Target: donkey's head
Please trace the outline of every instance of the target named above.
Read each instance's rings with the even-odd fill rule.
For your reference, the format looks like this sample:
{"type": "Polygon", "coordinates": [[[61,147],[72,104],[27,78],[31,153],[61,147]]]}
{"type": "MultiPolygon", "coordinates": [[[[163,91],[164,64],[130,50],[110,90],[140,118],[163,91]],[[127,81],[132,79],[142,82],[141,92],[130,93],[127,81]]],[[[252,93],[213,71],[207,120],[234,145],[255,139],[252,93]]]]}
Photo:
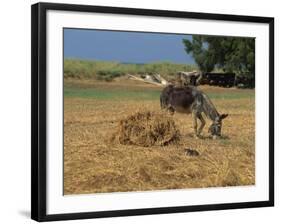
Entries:
{"type": "Polygon", "coordinates": [[[222,114],[215,118],[215,119],[209,128],[209,132],[213,137],[214,138],[218,137],[219,136],[220,138],[221,134],[222,124],[222,120],[226,118],[229,115],[227,114],[222,114]]]}

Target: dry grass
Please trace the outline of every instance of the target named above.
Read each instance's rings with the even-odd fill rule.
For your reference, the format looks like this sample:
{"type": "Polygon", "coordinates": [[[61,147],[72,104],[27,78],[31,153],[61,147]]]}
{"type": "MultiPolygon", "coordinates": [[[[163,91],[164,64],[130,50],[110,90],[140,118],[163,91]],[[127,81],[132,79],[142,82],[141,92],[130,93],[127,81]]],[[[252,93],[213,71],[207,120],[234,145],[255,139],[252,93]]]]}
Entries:
{"type": "MultiPolygon", "coordinates": [[[[254,98],[249,97],[237,98],[220,98],[212,100],[219,111],[225,113],[229,113],[229,117],[223,122],[223,138],[215,140],[208,138],[207,129],[209,122],[203,132],[204,139],[194,139],[193,134],[192,121],[191,116],[176,113],[173,118],[181,134],[179,143],[167,145],[169,146],[154,145],[150,147],[146,147],[135,145],[124,145],[117,142],[111,142],[110,137],[117,130],[121,120],[126,118],[136,111],[145,110],[160,112],[159,100],[151,99],[152,100],[119,99],[110,100],[76,97],[65,97],[64,105],[64,194],[77,194],[124,191],[138,191],[168,189],[192,188],[251,185],[255,184],[255,131],[254,98]],[[187,156],[184,148],[192,148],[199,152],[199,156],[187,156]]],[[[230,92],[235,94],[247,90],[225,89],[214,87],[202,87],[208,93],[217,93],[222,95],[230,92]]],[[[99,88],[109,88],[104,84],[100,83],[99,88]]],[[[118,89],[118,84],[114,83],[114,87],[118,89]]],[[[155,88],[148,86],[140,88],[155,88]]],[[[124,81],[120,86],[124,88],[124,81]]]]}
{"type": "Polygon", "coordinates": [[[115,139],[120,143],[124,145],[134,145],[146,147],[157,145],[160,146],[164,146],[173,143],[177,143],[179,140],[180,134],[178,129],[175,124],[174,119],[166,113],[157,113],[150,111],[139,111],[127,117],[119,122],[118,130],[113,136],[113,144],[115,139]]]}

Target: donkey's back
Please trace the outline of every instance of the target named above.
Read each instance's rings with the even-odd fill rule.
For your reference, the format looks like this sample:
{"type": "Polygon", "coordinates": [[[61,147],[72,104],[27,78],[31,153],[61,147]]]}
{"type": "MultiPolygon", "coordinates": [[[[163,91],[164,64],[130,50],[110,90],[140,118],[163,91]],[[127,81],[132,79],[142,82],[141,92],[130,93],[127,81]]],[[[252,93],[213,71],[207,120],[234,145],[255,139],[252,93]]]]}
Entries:
{"type": "Polygon", "coordinates": [[[162,92],[160,96],[160,100],[161,108],[163,109],[167,109],[174,112],[175,111],[182,113],[191,113],[191,111],[200,93],[195,87],[188,86],[184,87],[177,87],[170,85],[166,87],[165,87],[162,92]]]}

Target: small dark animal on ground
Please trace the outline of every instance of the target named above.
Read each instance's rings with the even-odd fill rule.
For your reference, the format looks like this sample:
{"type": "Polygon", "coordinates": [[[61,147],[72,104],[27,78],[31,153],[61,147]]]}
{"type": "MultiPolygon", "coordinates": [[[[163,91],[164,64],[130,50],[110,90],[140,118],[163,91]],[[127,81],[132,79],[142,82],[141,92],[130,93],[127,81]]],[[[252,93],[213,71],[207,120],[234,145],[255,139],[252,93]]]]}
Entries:
{"type": "Polygon", "coordinates": [[[199,156],[200,155],[198,151],[197,151],[193,149],[188,148],[184,149],[187,156],[199,156]]]}

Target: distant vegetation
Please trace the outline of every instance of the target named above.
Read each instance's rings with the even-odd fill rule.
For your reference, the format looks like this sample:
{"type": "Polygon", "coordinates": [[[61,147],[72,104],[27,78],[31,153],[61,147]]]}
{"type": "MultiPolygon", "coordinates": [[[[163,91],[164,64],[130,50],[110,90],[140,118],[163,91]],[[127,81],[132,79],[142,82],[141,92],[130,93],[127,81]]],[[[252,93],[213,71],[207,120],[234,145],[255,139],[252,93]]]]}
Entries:
{"type": "Polygon", "coordinates": [[[188,71],[197,70],[197,65],[177,64],[166,62],[158,62],[146,64],[141,64],[121,63],[117,62],[97,61],[90,60],[68,59],[64,59],[64,78],[90,79],[94,79],[101,80],[110,81],[115,78],[128,74],[140,74],[158,73],[162,75],[163,77],[168,78],[175,75],[179,71],[188,71]]]}

